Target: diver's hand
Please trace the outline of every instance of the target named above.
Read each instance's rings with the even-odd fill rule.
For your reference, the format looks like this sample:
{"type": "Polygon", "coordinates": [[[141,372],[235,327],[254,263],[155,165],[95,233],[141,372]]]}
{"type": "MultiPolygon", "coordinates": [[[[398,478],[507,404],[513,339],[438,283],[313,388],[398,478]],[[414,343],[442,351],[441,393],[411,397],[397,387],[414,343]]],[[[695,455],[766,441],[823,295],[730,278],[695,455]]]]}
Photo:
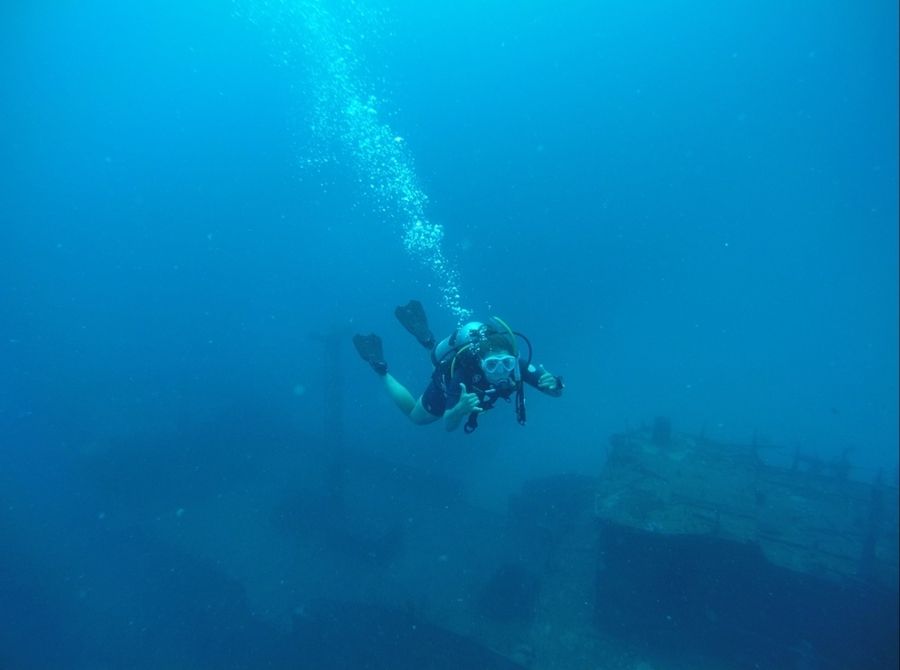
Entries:
{"type": "Polygon", "coordinates": [[[562,385],[559,379],[554,375],[550,373],[540,365],[540,369],[542,373],[538,381],[538,388],[546,393],[553,395],[560,395],[562,392],[562,385]]]}
{"type": "Polygon", "coordinates": [[[460,383],[460,398],[456,405],[445,412],[445,427],[447,431],[453,431],[472,413],[479,413],[484,410],[480,405],[477,394],[467,392],[464,384],[460,383]]]}
{"type": "Polygon", "coordinates": [[[482,412],[483,408],[480,405],[480,401],[478,395],[474,393],[468,393],[464,384],[460,382],[460,398],[458,403],[453,407],[451,411],[461,417],[465,417],[474,412],[482,412]]]}

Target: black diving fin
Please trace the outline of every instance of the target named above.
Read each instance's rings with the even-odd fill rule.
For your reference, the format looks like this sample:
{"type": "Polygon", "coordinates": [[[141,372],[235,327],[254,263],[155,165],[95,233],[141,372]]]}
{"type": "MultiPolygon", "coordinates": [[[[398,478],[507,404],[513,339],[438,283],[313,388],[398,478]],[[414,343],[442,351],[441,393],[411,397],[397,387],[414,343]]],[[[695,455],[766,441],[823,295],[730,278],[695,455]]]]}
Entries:
{"type": "Polygon", "coordinates": [[[383,376],[387,373],[387,365],[384,358],[381,338],[375,334],[363,335],[358,334],[353,336],[353,343],[362,359],[368,363],[376,373],[383,376]]]}
{"type": "Polygon", "coordinates": [[[395,314],[397,318],[407,331],[413,335],[422,346],[429,350],[433,349],[435,345],[435,340],[433,335],[429,328],[427,318],[422,304],[416,300],[411,300],[404,306],[398,306],[395,310],[395,314]]]}

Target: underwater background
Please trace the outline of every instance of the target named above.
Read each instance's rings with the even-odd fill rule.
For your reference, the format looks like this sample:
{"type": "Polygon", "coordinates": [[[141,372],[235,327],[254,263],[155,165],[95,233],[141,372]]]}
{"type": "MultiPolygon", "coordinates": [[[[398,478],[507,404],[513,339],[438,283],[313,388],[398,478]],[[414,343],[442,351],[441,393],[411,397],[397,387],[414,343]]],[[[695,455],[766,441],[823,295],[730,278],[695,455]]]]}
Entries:
{"type": "MultiPolygon", "coordinates": [[[[218,1],[126,3],[64,0],[50,5],[8,2],[0,10],[0,171],[0,668],[109,668],[364,667],[336,653],[355,644],[324,625],[299,655],[295,625],[317,599],[403,607],[431,588],[433,603],[456,598],[452,578],[396,565],[448,565],[477,576],[461,514],[434,515],[429,530],[456,550],[389,541],[415,516],[416,496],[399,502],[378,485],[381,469],[417,481],[423,502],[448,487],[473,520],[503,515],[510,497],[535,477],[596,474],[603,468],[609,436],[669,416],[674,429],[724,442],[761,444],[767,461],[788,466],[796,453],[827,462],[849,458],[852,479],[898,484],[898,8],[896,2],[490,2],[218,1]],[[535,360],[566,380],[562,399],[529,394],[527,427],[503,404],[485,415],[472,435],[413,425],[399,413],[350,343],[353,333],[379,333],[391,372],[418,395],[432,374],[428,354],[397,324],[392,311],[412,297],[422,301],[439,339],[464,320],[498,315],[532,341],[535,360]],[[333,536],[342,503],[329,501],[336,481],[372,513],[362,531],[333,536]],[[378,463],[353,480],[361,461],[378,463]]],[[[685,668],[631,641],[617,648],[605,668],[685,668]]],[[[409,667],[489,667],[464,655],[409,667]]],[[[365,610],[350,629],[378,628],[384,619],[365,610]]]]}

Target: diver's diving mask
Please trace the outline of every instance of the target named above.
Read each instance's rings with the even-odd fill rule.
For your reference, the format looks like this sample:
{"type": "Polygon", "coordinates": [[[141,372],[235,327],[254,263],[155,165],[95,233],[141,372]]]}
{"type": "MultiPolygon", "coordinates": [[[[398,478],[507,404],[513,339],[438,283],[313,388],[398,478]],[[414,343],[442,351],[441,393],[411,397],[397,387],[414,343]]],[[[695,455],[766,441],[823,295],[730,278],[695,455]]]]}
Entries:
{"type": "Polygon", "coordinates": [[[508,354],[486,356],[481,362],[481,366],[489,382],[495,384],[508,381],[510,376],[516,368],[518,363],[518,357],[508,354]]]}

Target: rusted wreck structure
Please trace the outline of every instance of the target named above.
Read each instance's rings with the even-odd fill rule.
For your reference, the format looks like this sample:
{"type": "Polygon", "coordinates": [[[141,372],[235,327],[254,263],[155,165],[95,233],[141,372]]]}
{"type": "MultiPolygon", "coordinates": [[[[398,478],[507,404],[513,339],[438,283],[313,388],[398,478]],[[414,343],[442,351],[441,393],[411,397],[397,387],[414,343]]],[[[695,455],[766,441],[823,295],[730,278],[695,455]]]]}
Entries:
{"type": "MultiPolygon", "coordinates": [[[[206,466],[231,453],[217,468],[228,473],[237,457],[243,479],[230,493],[195,498],[188,515],[153,515],[147,526],[168,546],[178,546],[197,559],[216,562],[246,597],[248,611],[265,612],[278,625],[281,644],[320,670],[366,667],[375,670],[478,668],[534,670],[704,670],[893,668],[898,662],[898,496],[896,482],[856,482],[844,466],[827,467],[806,458],[779,468],[765,462],[753,445],[730,445],[672,432],[664,420],[653,426],[611,437],[606,464],[594,475],[558,475],[530,480],[510,497],[506,511],[473,506],[458,481],[356,450],[323,445],[320,458],[272,443],[267,466],[247,469],[243,448],[224,449],[218,441],[203,452],[206,466]],[[314,459],[325,465],[298,485],[314,459]],[[223,535],[221,520],[226,511],[230,523],[223,535]]],[[[142,492],[141,501],[154,493],[134,487],[146,478],[147,464],[132,472],[108,458],[85,469],[113,487],[110,499],[122,506],[124,485],[142,492]]],[[[147,505],[143,503],[119,515],[129,525],[147,505]]],[[[103,524],[120,523],[111,514],[103,524]]],[[[148,459],[160,451],[147,447],[148,459]]]]}
{"type": "Polygon", "coordinates": [[[896,485],[855,481],[845,476],[846,468],[823,468],[795,458],[792,468],[765,464],[754,445],[726,445],[695,436],[673,434],[666,420],[658,420],[652,428],[613,436],[607,462],[597,482],[594,507],[598,536],[598,564],[595,602],[598,627],[625,636],[637,633],[658,650],[694,649],[727,660],[736,667],[896,667],[898,640],[898,493],[896,485]]]}
{"type": "MultiPolygon", "coordinates": [[[[479,666],[541,670],[657,668],[661,670],[839,669],[896,667],[898,658],[898,493],[894,483],[853,481],[843,468],[820,468],[801,461],[794,467],[776,467],[762,461],[753,445],[730,445],[672,432],[664,421],[650,428],[612,436],[606,463],[597,476],[561,475],[531,480],[510,498],[506,515],[468,506],[463,497],[435,485],[412,486],[420,477],[413,471],[362,469],[362,458],[351,459],[349,492],[362,492],[373,486],[397,506],[397,519],[415,519],[365,545],[370,564],[358,572],[383,582],[387,573],[397,578],[375,619],[414,622],[396,630],[436,631],[426,640],[404,640],[401,657],[419,649],[427,658],[444,658],[464,640],[483,656],[479,666]],[[403,589],[411,608],[398,614],[391,604],[403,589]]],[[[321,620],[340,621],[334,611],[348,611],[346,602],[325,617],[307,615],[295,623],[303,640],[320,639],[321,620]]],[[[345,528],[320,534],[333,552],[357,556],[360,552],[345,528]]],[[[374,642],[357,644],[369,659],[385,655],[374,642]]],[[[348,509],[364,509],[363,500],[348,499],[348,509]]],[[[310,508],[302,506],[307,537],[310,508]]]]}

